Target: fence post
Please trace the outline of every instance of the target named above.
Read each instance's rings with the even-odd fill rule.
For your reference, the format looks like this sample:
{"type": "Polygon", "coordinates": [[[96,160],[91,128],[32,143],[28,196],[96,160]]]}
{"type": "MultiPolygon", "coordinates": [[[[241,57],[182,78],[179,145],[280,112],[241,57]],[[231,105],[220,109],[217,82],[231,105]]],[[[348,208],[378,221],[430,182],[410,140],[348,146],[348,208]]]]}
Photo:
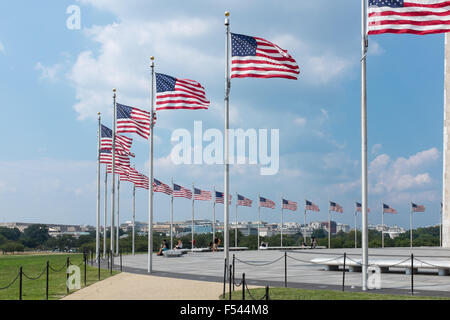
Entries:
{"type": "Polygon", "coordinates": [[[70,259],[71,258],[67,257],[66,268],[67,266],[66,271],[66,289],[68,295],[69,293],[69,282],[68,284],[69,276],[69,269],[70,259]]]}
{"type": "Polygon", "coordinates": [[[88,255],[84,254],[84,284],[85,288],[87,284],[87,256],[88,255]]]}
{"type": "Polygon", "coordinates": [[[113,265],[113,254],[110,250],[110,260],[111,258],[110,265],[110,275],[112,275],[113,265]]]}
{"type": "Polygon", "coordinates": [[[266,286],[266,296],[265,294],[266,300],[267,300],[271,299],[269,297],[269,286],[266,286]]]}
{"type": "Polygon", "coordinates": [[[98,279],[100,282],[101,278],[101,257],[99,253],[98,260],[98,279]]]}
{"type": "Polygon", "coordinates": [[[122,273],[122,249],[120,252],[120,270],[122,273]]]}
{"type": "Polygon", "coordinates": [[[232,265],[230,265],[229,268],[229,300],[232,300],[232,275],[233,277],[232,273],[233,271],[232,269],[232,265]]]}
{"type": "Polygon", "coordinates": [[[411,257],[411,294],[414,295],[414,256],[412,252],[411,257]]]}
{"type": "Polygon", "coordinates": [[[225,299],[226,287],[226,282],[227,266],[226,261],[225,259],[224,266],[224,270],[223,285],[223,299],[225,299]]]}
{"type": "Polygon", "coordinates": [[[342,291],[345,291],[345,281],[346,265],[346,252],[344,252],[344,256],[343,269],[343,274],[342,287],[342,291]]]}
{"type": "Polygon", "coordinates": [[[50,299],[49,298],[49,261],[47,261],[46,266],[46,300],[50,299]]]}
{"type": "Polygon", "coordinates": [[[285,250],[285,260],[284,258],[285,262],[285,286],[287,289],[287,253],[285,250]]]}
{"type": "Polygon", "coordinates": [[[246,287],[245,278],[245,273],[243,273],[242,278],[242,284],[241,282],[242,288],[242,300],[245,300],[245,291],[246,287]]]}
{"type": "Polygon", "coordinates": [[[235,273],[236,275],[235,268],[235,254],[233,254],[233,293],[235,290],[235,273]]]}
{"type": "Polygon", "coordinates": [[[107,251],[107,259],[108,271],[110,268],[110,261],[109,252],[109,248],[107,251]]]}
{"type": "Polygon", "coordinates": [[[20,266],[19,275],[19,300],[22,300],[22,294],[23,278],[23,270],[22,266],[20,266]]]}
{"type": "Polygon", "coordinates": [[[90,251],[91,259],[91,266],[93,266],[93,251],[90,251]]]}

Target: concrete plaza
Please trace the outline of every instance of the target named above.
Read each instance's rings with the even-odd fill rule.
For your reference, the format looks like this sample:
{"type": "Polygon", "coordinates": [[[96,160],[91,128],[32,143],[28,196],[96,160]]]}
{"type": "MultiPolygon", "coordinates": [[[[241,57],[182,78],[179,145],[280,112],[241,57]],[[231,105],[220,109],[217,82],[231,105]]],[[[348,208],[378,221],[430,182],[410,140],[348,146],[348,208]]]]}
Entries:
{"type": "MultiPolygon", "coordinates": [[[[288,287],[293,287],[309,289],[341,289],[343,277],[343,271],[326,271],[325,266],[309,263],[313,258],[334,258],[342,256],[345,251],[350,259],[361,259],[361,249],[303,249],[305,250],[287,250],[287,263],[288,287]]],[[[153,255],[153,275],[158,276],[205,281],[222,282],[224,274],[224,252],[202,252],[200,253],[189,253],[177,258],[169,258],[153,255]]],[[[230,259],[235,254],[236,282],[240,281],[241,276],[244,272],[249,284],[256,285],[284,286],[285,274],[284,250],[263,250],[261,251],[242,251],[230,252],[230,259]]],[[[442,296],[450,296],[450,276],[437,276],[437,269],[419,269],[418,274],[414,274],[414,288],[415,294],[442,296]]],[[[388,248],[382,249],[369,249],[369,258],[387,257],[385,258],[400,257],[408,258],[412,252],[417,259],[425,260],[432,257],[446,262],[450,261],[450,249],[434,248],[388,248]]],[[[411,276],[405,274],[404,268],[391,268],[390,272],[381,274],[382,289],[374,292],[381,293],[390,293],[409,294],[411,287],[411,276]]],[[[142,254],[123,256],[124,271],[134,273],[147,274],[147,254],[142,254]]],[[[347,272],[345,276],[346,291],[360,291],[361,281],[361,272],[347,272]]]]}

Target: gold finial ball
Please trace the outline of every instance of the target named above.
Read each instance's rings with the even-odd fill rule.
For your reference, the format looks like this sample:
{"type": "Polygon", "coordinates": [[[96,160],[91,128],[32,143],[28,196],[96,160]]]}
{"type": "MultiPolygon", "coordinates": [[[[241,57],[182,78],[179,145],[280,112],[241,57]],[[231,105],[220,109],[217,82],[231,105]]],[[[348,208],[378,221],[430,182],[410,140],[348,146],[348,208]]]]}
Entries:
{"type": "Polygon", "coordinates": [[[154,56],[152,56],[150,57],[151,61],[154,61],[155,57],[154,59],[154,56]]]}
{"type": "Polygon", "coordinates": [[[230,13],[229,11],[226,11],[225,14],[226,17],[229,17],[230,13]]]}
{"type": "Polygon", "coordinates": [[[101,112],[98,112],[99,117],[101,114],[101,112]]]}
{"type": "Polygon", "coordinates": [[[116,92],[116,89],[114,87],[113,92],[116,92]]]}

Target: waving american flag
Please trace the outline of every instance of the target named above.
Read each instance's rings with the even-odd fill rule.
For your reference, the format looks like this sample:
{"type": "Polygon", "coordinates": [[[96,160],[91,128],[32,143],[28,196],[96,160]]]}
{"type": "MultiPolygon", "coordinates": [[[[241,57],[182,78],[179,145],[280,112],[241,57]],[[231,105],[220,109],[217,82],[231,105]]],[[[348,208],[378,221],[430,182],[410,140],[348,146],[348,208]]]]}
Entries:
{"type": "Polygon", "coordinates": [[[188,199],[192,199],[192,191],[177,184],[173,184],[173,196],[176,197],[183,197],[188,199]]]}
{"type": "Polygon", "coordinates": [[[231,33],[232,56],[231,65],[231,78],[243,78],[247,77],[262,78],[284,78],[297,80],[300,70],[296,62],[287,52],[271,42],[261,38],[231,33]]]}
{"type": "MultiPolygon", "coordinates": [[[[215,203],[219,203],[224,204],[224,194],[225,193],[216,191],[215,194],[215,203]]],[[[231,204],[232,199],[232,195],[229,195],[229,204],[231,204]]]]}
{"type": "Polygon", "coordinates": [[[275,202],[266,198],[262,197],[259,197],[259,203],[260,207],[265,207],[273,209],[275,208],[275,202]]]}
{"type": "MultiPolygon", "coordinates": [[[[128,156],[123,154],[119,151],[115,151],[115,164],[117,165],[129,167],[130,165],[130,160],[128,156]]],[[[112,150],[105,149],[101,149],[100,152],[100,163],[105,164],[112,164],[112,150]]]]}
{"type": "Polygon", "coordinates": [[[243,196],[238,194],[237,197],[237,205],[240,206],[244,206],[251,207],[252,205],[252,200],[249,199],[243,196]]]}
{"type": "Polygon", "coordinates": [[[297,211],[297,202],[295,202],[288,200],[282,199],[282,208],[285,209],[293,211],[297,211]]]}
{"type": "Polygon", "coordinates": [[[210,103],[205,94],[205,89],[197,81],[186,79],[178,79],[164,74],[156,73],[156,89],[157,93],[156,100],[156,110],[175,109],[189,109],[193,110],[198,109],[208,109],[210,103]]]}
{"type": "Polygon", "coordinates": [[[318,206],[310,201],[306,200],[305,201],[305,210],[319,212],[320,210],[318,206]]]}
{"type": "Polygon", "coordinates": [[[329,204],[330,202],[330,208],[329,206],[330,211],[339,212],[339,213],[343,213],[343,207],[338,204],[335,202],[330,201],[329,204]]]}
{"type": "Polygon", "coordinates": [[[139,109],[123,105],[117,103],[117,133],[135,133],[146,139],[148,139],[150,135],[150,113],[139,109]]]}
{"type": "MultiPolygon", "coordinates": [[[[130,151],[132,144],[133,139],[122,135],[116,134],[116,141],[115,150],[118,151],[122,151],[126,154],[128,154],[134,157],[134,155],[130,151]]],[[[103,125],[101,125],[101,144],[100,149],[112,149],[112,130],[107,127],[103,125]]]]}
{"type": "Polygon", "coordinates": [[[445,0],[369,0],[368,15],[368,33],[371,35],[386,33],[408,33],[421,35],[435,33],[442,33],[450,31],[450,2],[445,0]]]}
{"type": "Polygon", "coordinates": [[[153,188],[154,186],[154,192],[160,192],[164,193],[168,195],[172,195],[173,191],[171,187],[166,184],[163,183],[156,179],[154,179],[153,188]]]}
{"type": "Polygon", "coordinates": [[[212,195],[210,191],[206,191],[196,188],[194,188],[194,200],[207,201],[213,200],[212,199],[212,195]]]}
{"type": "Polygon", "coordinates": [[[383,213],[386,213],[397,214],[397,210],[396,210],[388,205],[387,205],[383,203],[383,213]]]}

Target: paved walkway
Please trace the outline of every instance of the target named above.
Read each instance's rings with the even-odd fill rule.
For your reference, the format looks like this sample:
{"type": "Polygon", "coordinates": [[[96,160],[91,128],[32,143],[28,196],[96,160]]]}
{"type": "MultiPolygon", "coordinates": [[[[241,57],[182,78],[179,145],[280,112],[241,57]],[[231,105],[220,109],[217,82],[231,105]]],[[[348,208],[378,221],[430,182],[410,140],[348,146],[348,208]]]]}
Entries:
{"type": "Polygon", "coordinates": [[[80,290],[62,299],[65,300],[218,300],[219,296],[223,293],[223,283],[179,279],[129,273],[123,272],[80,290]]]}
{"type": "MultiPolygon", "coordinates": [[[[304,250],[288,251],[288,286],[309,289],[340,289],[342,284],[342,271],[324,271],[324,266],[310,263],[312,259],[320,257],[328,257],[333,258],[342,256],[345,251],[350,258],[360,258],[361,249],[329,249],[311,250],[304,250]]],[[[153,268],[155,275],[181,279],[217,282],[222,286],[224,267],[224,256],[222,252],[208,253],[189,253],[178,258],[153,257],[153,268]]],[[[236,281],[240,280],[242,273],[246,273],[247,284],[265,286],[284,286],[284,252],[277,250],[271,251],[247,251],[231,252],[230,259],[234,253],[236,257],[236,281]]],[[[414,275],[414,289],[417,294],[440,296],[450,296],[450,276],[437,276],[437,270],[419,270],[420,274],[414,275]]],[[[416,258],[429,257],[450,261],[450,250],[437,248],[383,248],[369,250],[370,257],[409,257],[412,252],[416,258]]],[[[377,290],[377,293],[391,293],[410,294],[411,277],[405,274],[403,269],[394,270],[381,276],[383,290],[377,290]]],[[[141,254],[133,256],[123,256],[124,270],[131,273],[147,274],[147,254],[141,254]]],[[[359,291],[362,279],[360,272],[347,272],[345,279],[346,288],[351,291],[359,291]]]]}

